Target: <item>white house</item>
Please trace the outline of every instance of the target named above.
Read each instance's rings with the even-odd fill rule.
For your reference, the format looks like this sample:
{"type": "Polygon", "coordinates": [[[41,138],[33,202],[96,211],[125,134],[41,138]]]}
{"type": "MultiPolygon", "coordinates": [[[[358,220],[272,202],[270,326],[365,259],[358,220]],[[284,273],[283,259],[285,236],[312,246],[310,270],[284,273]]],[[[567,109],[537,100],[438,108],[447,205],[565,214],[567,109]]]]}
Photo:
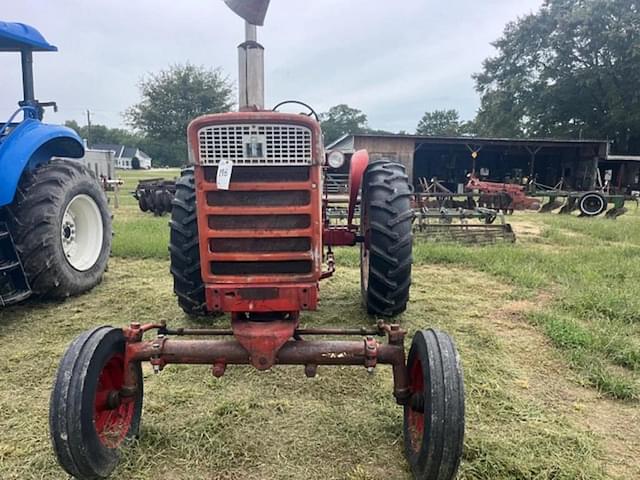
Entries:
{"type": "Polygon", "coordinates": [[[103,144],[99,145],[94,145],[93,148],[97,150],[105,150],[113,152],[114,155],[115,167],[117,169],[133,170],[150,169],[152,160],[146,153],[136,147],[128,147],[124,145],[103,144]]]}

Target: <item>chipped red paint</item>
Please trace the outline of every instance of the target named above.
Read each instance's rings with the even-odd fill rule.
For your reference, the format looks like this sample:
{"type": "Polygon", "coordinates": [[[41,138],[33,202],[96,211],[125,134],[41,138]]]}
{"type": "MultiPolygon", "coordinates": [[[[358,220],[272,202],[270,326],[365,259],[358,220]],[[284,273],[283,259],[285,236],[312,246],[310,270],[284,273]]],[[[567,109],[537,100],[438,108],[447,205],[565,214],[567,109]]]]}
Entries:
{"type": "Polygon", "coordinates": [[[510,210],[524,210],[529,209],[536,210],[540,208],[540,199],[526,196],[526,187],[521,185],[486,181],[482,181],[475,177],[471,177],[468,182],[465,188],[469,191],[478,191],[483,194],[490,195],[498,195],[505,192],[511,199],[511,203],[507,208],[510,210]]]}
{"type": "Polygon", "coordinates": [[[318,302],[318,283],[285,284],[264,285],[249,286],[245,284],[227,285],[207,285],[206,290],[207,308],[213,312],[249,313],[254,312],[289,312],[303,310],[316,310],[318,302]]]}
{"type": "Polygon", "coordinates": [[[266,370],[272,367],[276,360],[276,355],[281,348],[287,341],[293,337],[294,332],[300,322],[296,312],[284,318],[266,321],[255,321],[243,319],[238,315],[233,315],[232,324],[233,333],[238,342],[249,354],[249,360],[254,367],[259,370],[266,370]]]}
{"type": "MultiPolygon", "coordinates": [[[[324,152],[322,135],[319,123],[306,116],[259,111],[203,116],[193,121],[188,128],[190,152],[195,165],[196,196],[201,275],[204,283],[207,309],[212,312],[230,312],[232,316],[232,332],[235,339],[230,341],[188,340],[177,341],[166,336],[169,331],[165,326],[132,324],[125,332],[127,343],[125,354],[126,365],[148,360],[159,372],[169,363],[211,364],[213,375],[222,376],[229,364],[250,364],[262,371],[278,364],[302,364],[308,375],[315,374],[318,365],[361,365],[373,370],[377,364],[393,365],[395,399],[402,404],[407,402],[408,382],[405,366],[404,333],[398,326],[379,325],[376,335],[388,335],[389,344],[380,344],[370,336],[360,341],[303,341],[298,330],[299,311],[317,309],[319,281],[331,275],[336,268],[330,246],[354,246],[359,241],[353,218],[364,171],[368,163],[367,151],[359,151],[352,157],[350,187],[349,224],[345,226],[328,225],[325,205],[322,200],[324,152]],[[312,162],[309,166],[268,165],[272,173],[255,166],[235,166],[228,190],[218,190],[214,166],[201,165],[198,134],[201,128],[215,125],[282,124],[303,126],[310,129],[312,138],[312,162]],[[144,331],[156,328],[160,334],[154,341],[142,341],[144,331]],[[329,247],[326,257],[328,270],[322,272],[323,247],[329,247]]],[[[123,392],[131,396],[137,389],[132,375],[125,375],[123,392]]],[[[355,332],[337,329],[333,334],[351,335],[355,332]]]]}
{"type": "Polygon", "coordinates": [[[355,246],[357,242],[357,236],[356,232],[345,227],[332,227],[330,228],[325,228],[323,240],[326,246],[355,246]]]}
{"type": "Polygon", "coordinates": [[[120,392],[123,388],[125,377],[125,357],[121,354],[115,354],[108,359],[99,376],[95,394],[93,420],[95,429],[100,442],[108,448],[116,448],[121,445],[130,429],[133,420],[135,409],[134,396],[122,396],[120,392]]]}
{"type": "MultiPolygon", "coordinates": [[[[233,328],[234,340],[188,340],[169,338],[161,334],[154,340],[144,341],[136,335],[129,335],[125,329],[127,361],[132,363],[148,361],[160,370],[169,364],[190,364],[211,365],[215,376],[224,375],[227,365],[253,365],[260,369],[266,369],[274,365],[305,365],[309,373],[319,365],[349,365],[373,368],[377,365],[391,365],[393,370],[394,395],[398,404],[405,405],[410,396],[409,379],[405,363],[404,337],[406,332],[395,325],[379,324],[377,335],[387,335],[388,343],[381,343],[371,338],[364,338],[359,341],[328,340],[318,341],[306,341],[301,338],[302,330],[297,330],[298,317],[293,313],[281,318],[256,318],[252,320],[234,315],[233,328]]],[[[328,329],[308,332],[330,336],[356,335],[352,329],[328,329]]],[[[197,335],[197,330],[190,330],[187,335],[197,335]]],[[[202,328],[202,334],[211,333],[202,328]]]]}

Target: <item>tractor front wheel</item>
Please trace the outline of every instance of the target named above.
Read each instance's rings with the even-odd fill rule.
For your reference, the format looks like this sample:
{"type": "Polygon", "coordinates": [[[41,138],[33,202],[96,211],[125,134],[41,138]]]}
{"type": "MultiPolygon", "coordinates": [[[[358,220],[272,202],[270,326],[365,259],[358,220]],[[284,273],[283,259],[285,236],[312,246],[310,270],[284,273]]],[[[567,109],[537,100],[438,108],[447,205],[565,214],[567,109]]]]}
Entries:
{"type": "Polygon", "coordinates": [[[361,211],[361,231],[364,241],[361,245],[361,286],[363,302],[369,314],[391,317],[406,311],[411,281],[412,253],[412,225],[414,213],[411,207],[411,198],[412,192],[404,166],[398,163],[380,161],[369,164],[364,174],[362,188],[361,211]]]}
{"type": "Polygon", "coordinates": [[[112,224],[106,196],[97,180],[80,162],[69,160],[53,160],[23,175],[13,203],[6,212],[12,234],[30,284],[35,295],[45,298],[63,298],[88,291],[100,282],[106,269],[112,243],[112,224]]]}
{"type": "Polygon", "coordinates": [[[80,480],[107,478],[117,466],[119,459],[118,449],[128,440],[138,435],[143,401],[143,379],[141,366],[138,362],[129,366],[136,385],[134,392],[125,392],[123,388],[125,376],[125,339],[122,330],[109,327],[100,327],[82,334],[71,343],[64,355],[58,369],[50,401],[49,419],[50,433],[55,453],[60,464],[70,475],[80,480]]]}
{"type": "Polygon", "coordinates": [[[405,453],[416,480],[450,480],[455,478],[462,454],[464,433],[464,391],[462,370],[459,361],[459,357],[452,339],[444,333],[431,329],[424,331],[418,331],[414,336],[407,360],[410,396],[408,403],[404,409],[404,435],[405,453]]]}

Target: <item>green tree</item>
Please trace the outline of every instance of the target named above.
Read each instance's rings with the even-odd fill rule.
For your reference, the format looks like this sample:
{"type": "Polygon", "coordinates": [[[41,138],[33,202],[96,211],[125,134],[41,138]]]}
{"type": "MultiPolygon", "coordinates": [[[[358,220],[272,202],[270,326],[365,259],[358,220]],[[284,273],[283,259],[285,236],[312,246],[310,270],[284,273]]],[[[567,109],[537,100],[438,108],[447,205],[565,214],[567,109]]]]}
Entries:
{"type": "Polygon", "coordinates": [[[328,112],[320,114],[321,123],[325,141],[326,144],[330,144],[341,137],[346,134],[353,134],[364,133],[368,131],[367,122],[367,116],[360,110],[352,108],[345,104],[341,104],[331,107],[328,112]]]}
{"type": "Polygon", "coordinates": [[[65,121],[65,126],[69,127],[77,132],[81,138],[86,139],[91,147],[97,144],[118,144],[143,148],[140,146],[145,143],[145,139],[140,135],[124,129],[114,128],[110,128],[104,125],[96,124],[92,125],[90,130],[87,126],[80,126],[75,120],[65,121]]]}
{"type": "Polygon", "coordinates": [[[444,136],[458,136],[467,133],[467,124],[460,120],[459,112],[453,108],[448,110],[435,110],[431,112],[426,112],[420,121],[417,127],[416,134],[421,135],[444,136]]]}
{"type": "Polygon", "coordinates": [[[219,69],[213,70],[188,64],[174,65],[141,81],[140,86],[142,101],[125,111],[125,118],[128,124],[145,137],[147,153],[164,165],[179,166],[187,163],[187,149],[186,130],[190,121],[203,114],[228,112],[233,105],[233,89],[227,77],[219,69]]]}
{"type": "Polygon", "coordinates": [[[578,138],[583,136],[614,139],[614,149],[619,153],[640,152],[640,37],[640,8],[637,0],[546,0],[540,10],[507,25],[502,37],[494,43],[499,53],[484,62],[483,72],[475,75],[476,85],[481,97],[481,106],[477,119],[478,132],[486,135],[578,138]]]}

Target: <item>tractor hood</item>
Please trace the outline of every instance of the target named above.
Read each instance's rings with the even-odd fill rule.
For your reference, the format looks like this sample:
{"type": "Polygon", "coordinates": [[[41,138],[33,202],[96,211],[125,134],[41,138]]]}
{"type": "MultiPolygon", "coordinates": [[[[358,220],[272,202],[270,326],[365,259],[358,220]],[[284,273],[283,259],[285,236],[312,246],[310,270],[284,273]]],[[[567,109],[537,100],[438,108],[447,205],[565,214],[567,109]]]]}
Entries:
{"type": "Polygon", "coordinates": [[[38,30],[28,25],[20,23],[12,23],[0,21],[0,51],[9,52],[19,52],[23,50],[40,51],[58,51],[57,47],[48,43],[38,30]]]}

